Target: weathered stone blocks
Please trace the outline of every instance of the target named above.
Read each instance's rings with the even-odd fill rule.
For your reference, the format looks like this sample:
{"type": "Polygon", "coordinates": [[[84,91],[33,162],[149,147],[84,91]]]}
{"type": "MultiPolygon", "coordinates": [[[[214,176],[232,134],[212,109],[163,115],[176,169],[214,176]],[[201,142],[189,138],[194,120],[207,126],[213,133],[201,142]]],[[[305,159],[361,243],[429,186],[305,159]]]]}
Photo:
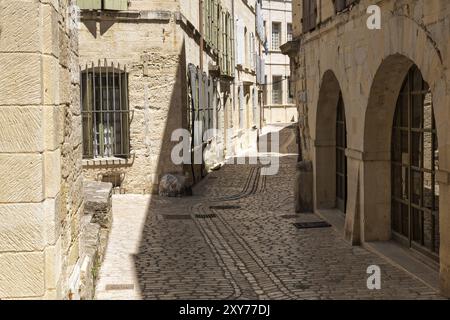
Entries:
{"type": "Polygon", "coordinates": [[[0,172],[3,172],[0,176],[0,184],[2,187],[2,192],[0,192],[0,202],[6,203],[17,202],[40,202],[44,199],[43,176],[43,159],[41,155],[37,154],[0,154],[0,172]]]}
{"type": "Polygon", "coordinates": [[[25,253],[5,253],[0,255],[0,299],[5,298],[16,298],[25,297],[44,296],[44,256],[43,252],[27,252],[25,253]]]}

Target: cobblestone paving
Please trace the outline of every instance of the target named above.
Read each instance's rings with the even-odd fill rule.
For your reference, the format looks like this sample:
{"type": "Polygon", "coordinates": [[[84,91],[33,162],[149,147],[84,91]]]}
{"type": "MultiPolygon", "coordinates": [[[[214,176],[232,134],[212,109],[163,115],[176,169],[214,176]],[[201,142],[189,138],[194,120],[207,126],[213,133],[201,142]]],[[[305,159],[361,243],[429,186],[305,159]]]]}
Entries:
{"type": "Polygon", "coordinates": [[[96,295],[98,299],[376,299],[429,299],[438,298],[437,293],[425,284],[379,257],[360,247],[352,247],[332,228],[321,229],[299,230],[292,226],[294,222],[320,220],[316,215],[296,216],[293,210],[293,188],[296,157],[282,157],[279,174],[275,176],[263,176],[258,165],[226,165],[221,170],[211,173],[194,191],[194,196],[187,198],[165,199],[157,197],[121,195],[113,198],[114,220],[113,227],[105,261],[101,269],[96,295]],[[374,264],[380,266],[382,271],[382,289],[378,291],[367,290],[367,267],[374,264]]]}

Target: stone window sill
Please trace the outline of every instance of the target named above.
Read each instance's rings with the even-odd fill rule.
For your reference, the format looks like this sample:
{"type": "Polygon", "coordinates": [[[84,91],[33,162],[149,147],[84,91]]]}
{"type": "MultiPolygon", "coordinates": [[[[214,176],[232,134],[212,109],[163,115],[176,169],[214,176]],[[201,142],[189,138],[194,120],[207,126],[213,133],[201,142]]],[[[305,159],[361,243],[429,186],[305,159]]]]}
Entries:
{"type": "Polygon", "coordinates": [[[85,160],[84,158],[82,163],[84,167],[103,166],[118,166],[129,165],[133,162],[129,159],[126,159],[114,157],[109,157],[107,158],[86,159],[85,160]]]}

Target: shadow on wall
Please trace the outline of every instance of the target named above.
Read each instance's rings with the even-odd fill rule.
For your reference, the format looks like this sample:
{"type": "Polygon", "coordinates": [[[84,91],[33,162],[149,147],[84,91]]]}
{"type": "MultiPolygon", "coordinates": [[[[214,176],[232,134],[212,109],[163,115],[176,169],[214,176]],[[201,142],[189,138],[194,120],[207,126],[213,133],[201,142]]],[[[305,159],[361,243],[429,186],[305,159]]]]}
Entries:
{"type": "MultiPolygon", "coordinates": [[[[138,289],[141,293],[142,298],[147,299],[155,298],[164,294],[154,288],[162,288],[170,282],[171,270],[179,270],[181,264],[187,275],[194,270],[194,266],[201,262],[189,260],[189,255],[201,249],[185,245],[185,250],[180,251],[179,248],[183,248],[183,243],[176,243],[181,239],[175,235],[180,232],[188,233],[195,229],[192,220],[182,221],[184,228],[179,227],[178,221],[160,221],[157,216],[164,213],[170,214],[174,203],[178,202],[180,198],[163,198],[153,194],[150,198],[147,208],[147,214],[140,239],[138,253],[133,257],[138,289]],[[159,255],[154,250],[165,253],[167,260],[157,260],[159,255]],[[155,274],[160,275],[156,278],[150,278],[155,274]],[[167,205],[170,201],[170,210],[167,205]]],[[[172,142],[171,137],[173,130],[178,129],[181,122],[182,128],[188,128],[187,68],[185,44],[183,44],[180,54],[180,58],[173,90],[169,109],[167,115],[167,120],[162,137],[161,149],[158,158],[157,171],[160,175],[171,172],[174,167],[170,159],[172,148],[178,142],[172,142]]],[[[182,171],[192,174],[192,167],[186,164],[182,171]]],[[[182,208],[178,210],[188,213],[188,208],[182,208]]],[[[199,244],[203,243],[203,239],[198,239],[199,244]]],[[[182,286],[181,282],[172,284],[182,286]]],[[[208,270],[208,265],[203,267],[208,270]]]]}

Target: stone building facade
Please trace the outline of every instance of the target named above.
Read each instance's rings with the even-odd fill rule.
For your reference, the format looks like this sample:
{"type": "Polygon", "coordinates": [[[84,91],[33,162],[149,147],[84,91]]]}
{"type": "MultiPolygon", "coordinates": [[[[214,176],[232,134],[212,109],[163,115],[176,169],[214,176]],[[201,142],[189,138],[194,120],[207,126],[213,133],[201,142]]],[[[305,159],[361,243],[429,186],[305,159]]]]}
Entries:
{"type": "Polygon", "coordinates": [[[0,299],[69,299],[77,294],[82,273],[82,251],[80,247],[80,221],[83,211],[82,182],[82,165],[81,116],[79,99],[78,46],[77,29],[73,28],[68,1],[0,1],[0,68],[2,75],[0,82],[0,182],[0,293],[0,299]]]}
{"type": "Polygon", "coordinates": [[[293,33],[292,20],[292,4],[291,0],[263,0],[263,15],[267,37],[265,63],[265,69],[266,83],[264,86],[264,123],[268,124],[296,122],[298,117],[293,95],[292,84],[290,77],[290,71],[289,58],[281,53],[280,46],[285,43],[292,40],[293,33]]]}
{"type": "Polygon", "coordinates": [[[249,34],[254,35],[252,48],[261,47],[261,41],[257,41],[255,27],[256,3],[241,0],[165,1],[138,0],[112,1],[78,0],[81,9],[80,50],[82,110],[84,115],[83,134],[85,142],[83,168],[85,177],[92,180],[112,182],[115,188],[124,193],[152,193],[158,191],[159,180],[166,173],[184,175],[191,184],[199,181],[209,168],[217,165],[239,148],[248,149],[252,139],[256,142],[256,132],[260,125],[260,88],[256,80],[256,66],[250,66],[253,57],[245,63],[239,62],[237,39],[240,31],[235,25],[239,15],[247,37],[243,49],[250,48],[249,34]],[[188,129],[192,137],[189,145],[193,151],[206,151],[202,164],[174,164],[171,158],[173,148],[178,144],[179,140],[172,141],[172,133],[179,128],[188,129]],[[217,129],[213,135],[206,138],[201,137],[206,129],[217,129]]]}
{"type": "Polygon", "coordinates": [[[450,99],[449,65],[450,61],[450,2],[437,0],[418,1],[404,0],[385,0],[376,2],[378,7],[370,7],[374,1],[323,1],[293,0],[294,40],[284,45],[282,50],[291,57],[292,75],[295,81],[295,96],[300,115],[299,123],[302,134],[302,154],[305,162],[311,162],[314,176],[312,188],[314,195],[314,209],[319,212],[327,211],[345,218],[345,236],[356,245],[393,239],[431,259],[439,262],[441,291],[444,295],[450,296],[450,211],[449,176],[450,172],[448,114],[450,99]],[[380,29],[376,27],[378,8],[381,19],[380,29]]]}

